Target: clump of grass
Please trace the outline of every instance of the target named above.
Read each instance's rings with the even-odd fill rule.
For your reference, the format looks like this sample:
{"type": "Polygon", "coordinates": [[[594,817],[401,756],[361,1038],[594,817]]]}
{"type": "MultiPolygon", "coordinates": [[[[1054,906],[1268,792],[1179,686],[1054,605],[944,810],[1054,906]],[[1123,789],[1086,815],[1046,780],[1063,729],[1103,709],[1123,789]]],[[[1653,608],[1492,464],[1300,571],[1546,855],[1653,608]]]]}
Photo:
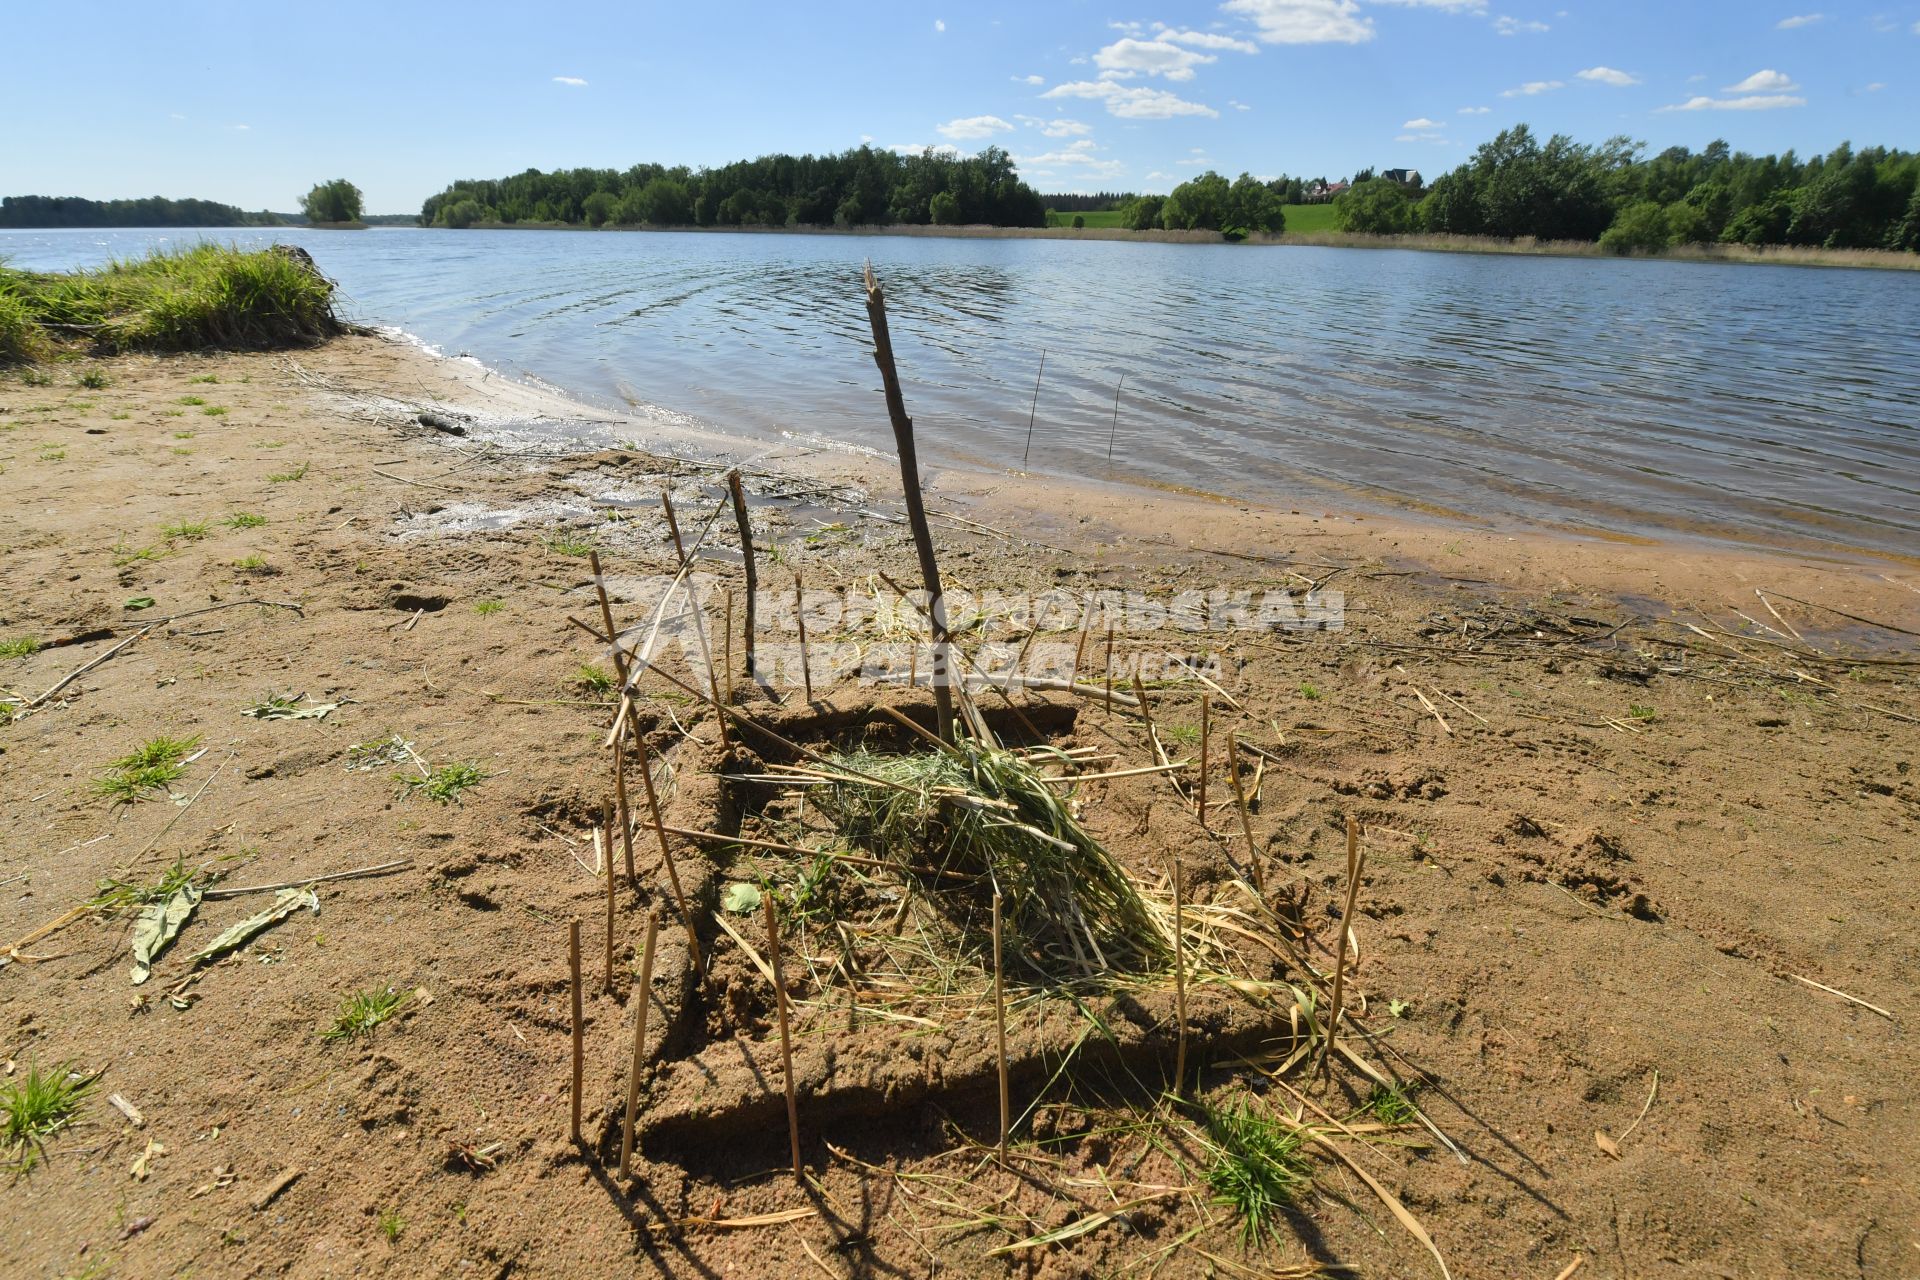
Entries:
{"type": "Polygon", "coordinates": [[[26,345],[33,351],[55,345],[55,337],[85,331],[98,351],[112,353],[131,350],[268,349],[313,342],[341,332],[332,308],[333,285],[298,256],[279,247],[251,253],[232,246],[201,244],[73,273],[26,272],[0,266],[0,344],[0,352],[26,345]]]}
{"type": "Polygon", "coordinates": [[[1302,697],[1308,700],[1320,700],[1323,695],[1321,690],[1311,682],[1303,682],[1299,687],[1298,691],[1302,697]]]}
{"type": "Polygon", "coordinates": [[[243,572],[258,573],[264,572],[269,568],[265,558],[258,554],[253,554],[248,556],[235,559],[232,563],[232,567],[243,572]]]}
{"type": "Polygon", "coordinates": [[[181,520],[164,525],[161,530],[161,536],[168,540],[181,540],[192,541],[204,538],[209,534],[209,521],[189,521],[181,520]]]}
{"type": "Polygon", "coordinates": [[[581,663],[574,673],[573,681],[578,686],[598,695],[603,695],[609,692],[614,684],[614,674],[592,663],[581,663]]]}
{"type": "Polygon", "coordinates": [[[6,1112],[5,1126],[0,1126],[0,1151],[25,1173],[44,1152],[44,1142],[71,1124],[96,1077],[83,1077],[65,1064],[44,1075],[37,1066],[29,1066],[24,1076],[0,1084],[0,1109],[6,1112]]]}
{"type": "Polygon", "coordinates": [[[408,775],[397,775],[406,796],[421,795],[443,805],[456,804],[465,792],[483,781],[486,775],[477,762],[464,762],[440,766],[423,777],[408,775]]]}
{"type": "Polygon", "coordinates": [[[85,905],[98,914],[111,917],[172,897],[176,892],[201,878],[200,873],[187,868],[182,857],[153,883],[144,885],[134,881],[107,877],[98,881],[95,894],[85,905]]]}
{"type": "Polygon", "coordinates": [[[208,403],[204,397],[195,394],[191,394],[180,398],[177,402],[183,406],[196,407],[203,406],[208,403]]]}
{"type": "Polygon", "coordinates": [[[183,738],[158,736],[149,740],[128,755],[110,763],[106,771],[94,784],[95,792],[115,803],[131,803],[149,791],[162,790],[184,773],[183,760],[199,742],[199,736],[183,738]]]}
{"type": "Polygon", "coordinates": [[[0,642],[0,659],[23,659],[38,651],[40,643],[35,637],[21,636],[0,642]]]}
{"type": "Polygon", "coordinates": [[[271,483],[284,483],[297,482],[303,480],[309,471],[310,463],[302,462],[292,470],[284,473],[270,473],[266,479],[271,483]]]}
{"type": "MultiPolygon", "coordinates": [[[[833,757],[826,771],[835,780],[821,791],[821,805],[846,838],[903,867],[924,866],[973,878],[979,886],[997,885],[1003,895],[1004,953],[1053,981],[1111,970],[1143,972],[1161,968],[1170,957],[1171,941],[1161,930],[1136,885],[1105,848],[1084,831],[1032,764],[1014,753],[963,736],[952,749],[887,757],[862,750],[833,757]]],[[[985,905],[971,900],[959,912],[976,945],[985,944],[985,905]]]]}
{"type": "Polygon", "coordinates": [[[1311,1186],[1311,1170],[1302,1152],[1304,1140],[1300,1132],[1243,1101],[1226,1108],[1206,1110],[1207,1144],[1212,1159],[1205,1176],[1215,1203],[1231,1209],[1241,1218],[1243,1239],[1249,1245],[1257,1245],[1264,1239],[1278,1239],[1278,1219],[1286,1207],[1296,1202],[1311,1186]]]}
{"type": "Polygon", "coordinates": [[[79,376],[78,385],[91,389],[103,389],[111,385],[110,379],[103,373],[97,370],[88,370],[79,376]]]}
{"type": "Polygon", "coordinates": [[[500,599],[485,599],[475,603],[473,607],[476,614],[487,616],[500,612],[505,607],[500,599]]]}
{"type": "Polygon", "coordinates": [[[1635,704],[1629,706],[1629,714],[1633,719],[1644,722],[1649,722],[1657,719],[1657,711],[1653,706],[1635,704]]]}
{"type": "Polygon", "coordinates": [[[208,405],[201,410],[205,416],[223,416],[229,414],[229,410],[226,406],[212,405],[208,405]]]}
{"type": "Polygon", "coordinates": [[[225,527],[236,530],[260,527],[268,524],[267,517],[255,513],[243,512],[235,512],[219,522],[225,527]]]}
{"type": "Polygon", "coordinates": [[[66,456],[66,450],[62,448],[49,448],[43,448],[38,456],[41,461],[52,462],[64,460],[66,456]]]}
{"type": "Polygon", "coordinates": [[[596,549],[595,543],[589,538],[576,537],[570,534],[561,533],[544,540],[548,550],[555,554],[578,558],[585,558],[596,549]]]}
{"type": "MultiPolygon", "coordinates": [[[[26,364],[39,358],[44,352],[46,345],[44,335],[34,315],[24,300],[13,295],[0,282],[0,365],[26,364]]],[[[47,385],[52,380],[34,369],[26,369],[21,376],[26,385],[47,385]]]]}
{"type": "Polygon", "coordinates": [[[388,1019],[398,1010],[404,999],[400,993],[390,987],[384,990],[370,990],[357,992],[344,999],[333,1022],[322,1034],[322,1040],[331,1043],[371,1035],[375,1028],[388,1019]]]}
{"type": "Polygon", "coordinates": [[[1403,1125],[1413,1122],[1419,1113],[1413,1097],[1418,1085],[1405,1086],[1375,1083],[1364,1106],[1379,1122],[1389,1125],[1403,1125]]]}
{"type": "Polygon", "coordinates": [[[202,384],[217,384],[221,380],[215,375],[209,374],[194,377],[187,380],[189,385],[202,384]]]}
{"type": "Polygon", "coordinates": [[[396,1209],[388,1209],[380,1212],[377,1219],[378,1227],[381,1233],[390,1243],[397,1242],[406,1227],[406,1222],[396,1209]]]}

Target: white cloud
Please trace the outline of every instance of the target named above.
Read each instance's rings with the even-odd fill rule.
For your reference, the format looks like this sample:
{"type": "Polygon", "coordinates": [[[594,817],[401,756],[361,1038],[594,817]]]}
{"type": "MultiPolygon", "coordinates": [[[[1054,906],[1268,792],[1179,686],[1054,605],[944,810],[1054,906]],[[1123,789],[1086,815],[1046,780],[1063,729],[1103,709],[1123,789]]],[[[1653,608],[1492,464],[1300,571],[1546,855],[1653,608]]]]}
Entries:
{"type": "Polygon", "coordinates": [[[871,144],[874,140],[873,135],[862,133],[859,137],[859,141],[863,144],[871,144]]]}
{"type": "Polygon", "coordinates": [[[1076,120],[1065,118],[1051,119],[1028,115],[1016,115],[1014,119],[1021,124],[1037,130],[1045,136],[1053,138],[1061,138],[1085,136],[1092,132],[1091,126],[1076,120]]]}
{"type": "Polygon", "coordinates": [[[1696,96],[1684,103],[1666,106],[1658,109],[1663,112],[1709,110],[1768,110],[1804,106],[1807,100],[1803,97],[1788,95],[1753,95],[1727,99],[1716,99],[1704,96],[1696,96]]]}
{"type": "Polygon", "coordinates": [[[1191,148],[1187,157],[1174,161],[1175,166],[1188,167],[1202,167],[1211,165],[1213,161],[1203,148],[1191,148]]]}
{"type": "Polygon", "coordinates": [[[1152,171],[1145,175],[1147,180],[1152,181],[1171,181],[1174,175],[1158,171],[1152,171]]]}
{"type": "Polygon", "coordinates": [[[1519,34],[1544,34],[1551,29],[1549,24],[1535,20],[1522,20],[1503,15],[1494,18],[1494,31],[1501,36],[1513,36],[1519,34]]]}
{"type": "Polygon", "coordinates": [[[1124,37],[1094,54],[1094,63],[1101,68],[1103,76],[1116,79],[1127,79],[1137,75],[1162,76],[1171,81],[1185,81],[1193,79],[1195,66],[1217,62],[1217,55],[1201,53],[1161,40],[1141,40],[1131,37],[1124,37]]]}
{"type": "Polygon", "coordinates": [[[930,149],[935,154],[957,159],[963,154],[958,147],[951,144],[908,143],[910,144],[894,144],[885,149],[900,155],[911,157],[918,156],[930,149]]]}
{"type": "Polygon", "coordinates": [[[1248,104],[1235,100],[1230,100],[1229,105],[1235,110],[1244,112],[1252,109],[1248,104]]]}
{"type": "Polygon", "coordinates": [[[1626,87],[1641,84],[1641,79],[1633,74],[1604,66],[1597,66],[1577,71],[1578,78],[1617,87],[1626,87]]]}
{"type": "Polygon", "coordinates": [[[1738,83],[1724,87],[1723,92],[1734,94],[1790,93],[1799,88],[1789,76],[1772,69],[1764,69],[1756,72],[1738,83]]]}
{"type": "Polygon", "coordinates": [[[1113,177],[1125,171],[1125,166],[1121,161],[1099,157],[1095,144],[1087,139],[1069,144],[1065,149],[1035,155],[1014,157],[1023,168],[1038,166],[1075,169],[1087,176],[1113,177]]]}
{"type": "Polygon", "coordinates": [[[989,114],[974,117],[958,118],[936,127],[936,132],[947,138],[958,140],[974,140],[987,138],[999,132],[1011,131],[1014,126],[1003,119],[989,114]]]}
{"type": "Polygon", "coordinates": [[[1044,77],[1037,74],[1031,74],[1023,76],[1015,76],[1010,78],[1016,83],[1019,83],[1031,86],[1038,86],[1044,83],[1044,77]]]}
{"type": "Polygon", "coordinates": [[[1529,82],[1515,89],[1503,91],[1500,96],[1505,97],[1534,96],[1564,87],[1564,83],[1559,80],[1529,82]]]}
{"type": "Polygon", "coordinates": [[[1484,12],[1488,0],[1375,0],[1376,3],[1386,3],[1409,7],[1433,8],[1452,13],[1479,13],[1484,12]]]}
{"type": "Polygon", "coordinates": [[[1827,16],[1822,13],[1790,16],[1779,21],[1776,25],[1776,29],[1789,30],[1812,25],[1823,20],[1827,16]]]}
{"type": "Polygon", "coordinates": [[[241,124],[234,124],[227,127],[232,131],[239,132],[250,131],[251,126],[243,123],[241,124]]]}
{"type": "Polygon", "coordinates": [[[1458,109],[1457,114],[1464,115],[1481,115],[1488,114],[1492,108],[1484,106],[1469,106],[1458,109]]]}
{"type": "Polygon", "coordinates": [[[587,87],[588,81],[580,77],[568,76],[554,76],[552,82],[571,87],[587,87]]]}
{"type": "Polygon", "coordinates": [[[1155,24],[1154,39],[1198,48],[1256,54],[1258,50],[1257,46],[1246,39],[1221,33],[1202,32],[1172,28],[1161,24],[1155,24]]]}
{"type": "Polygon", "coordinates": [[[1228,0],[1221,6],[1223,11],[1248,19],[1255,25],[1257,38],[1266,44],[1364,43],[1375,36],[1372,21],[1362,15],[1356,0],[1228,0]]]}
{"type": "Polygon", "coordinates": [[[1912,33],[1916,35],[1920,35],[1920,21],[1916,21],[1911,28],[1912,33]]]}
{"type": "Polygon", "coordinates": [[[1445,127],[1444,122],[1436,121],[1423,117],[1405,121],[1401,128],[1407,130],[1437,130],[1445,127]]]}
{"type": "Polygon", "coordinates": [[[933,28],[936,33],[943,33],[948,29],[943,19],[936,19],[933,24],[933,28]]]}
{"type": "Polygon", "coordinates": [[[1182,99],[1171,92],[1144,87],[1127,87],[1110,80],[1069,82],[1058,85],[1039,96],[1050,99],[1078,98],[1102,101],[1110,114],[1120,118],[1139,119],[1165,119],[1183,116],[1218,117],[1218,112],[1210,107],[1182,99]]]}
{"type": "Polygon", "coordinates": [[[1872,93],[1884,90],[1887,86],[1882,82],[1873,82],[1868,84],[1864,88],[1864,92],[1872,93]]]}

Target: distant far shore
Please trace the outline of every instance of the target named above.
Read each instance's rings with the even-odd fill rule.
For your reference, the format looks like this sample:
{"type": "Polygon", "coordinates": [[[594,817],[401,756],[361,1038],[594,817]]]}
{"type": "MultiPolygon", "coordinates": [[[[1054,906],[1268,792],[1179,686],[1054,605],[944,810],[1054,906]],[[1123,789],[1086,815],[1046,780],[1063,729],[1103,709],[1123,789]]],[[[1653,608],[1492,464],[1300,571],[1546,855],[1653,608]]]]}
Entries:
{"type": "Polygon", "coordinates": [[[1823,248],[1803,246],[1753,246],[1715,243],[1678,246],[1658,252],[1617,252],[1592,241],[1549,240],[1426,233],[1387,235],[1326,231],[1272,235],[1257,232],[1231,241],[1215,230],[1130,230],[1119,228],[952,226],[901,224],[849,228],[808,226],[610,226],[596,228],[574,223],[524,221],[515,223],[475,223],[465,230],[551,230],[585,232],[679,232],[705,234],[777,234],[976,239],[1027,239],[1144,242],[1180,244],[1350,248],[1503,255],[1580,257],[1602,259],[1657,259],[1694,262],[1920,271],[1920,254],[1892,250],[1823,248]]]}

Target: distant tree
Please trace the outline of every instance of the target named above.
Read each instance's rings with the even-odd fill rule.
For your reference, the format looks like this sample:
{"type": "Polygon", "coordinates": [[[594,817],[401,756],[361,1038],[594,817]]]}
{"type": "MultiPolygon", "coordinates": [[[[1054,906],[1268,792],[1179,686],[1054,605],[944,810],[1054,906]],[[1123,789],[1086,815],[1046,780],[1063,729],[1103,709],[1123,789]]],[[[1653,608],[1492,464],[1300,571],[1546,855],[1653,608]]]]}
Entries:
{"type": "Polygon", "coordinates": [[[581,205],[589,226],[598,228],[604,225],[613,218],[618,203],[617,199],[612,193],[602,190],[591,193],[581,205]]]}
{"type": "Polygon", "coordinates": [[[1715,238],[1706,212],[1697,205],[1682,200],[1670,203],[1665,208],[1664,213],[1668,228],[1668,243],[1674,246],[1712,242],[1715,238]]]}
{"type": "Polygon", "coordinates": [[[1215,171],[1209,170],[1197,177],[1176,187],[1166,198],[1161,211],[1162,225],[1169,229],[1187,230],[1192,229],[1221,230],[1228,226],[1230,185],[1226,179],[1215,171]]]}
{"type": "Polygon", "coordinates": [[[1071,226],[1075,229],[1083,229],[1086,224],[1084,215],[1079,214],[1075,214],[1072,219],[1071,226]]]}
{"type": "Polygon", "coordinates": [[[315,185],[300,201],[302,210],[310,221],[317,223],[343,223],[359,221],[363,211],[363,198],[360,190],[346,179],[336,179],[315,185]]]}
{"type": "Polygon", "coordinates": [[[1272,187],[1243,172],[1229,187],[1224,225],[1244,231],[1255,231],[1278,234],[1285,230],[1284,200],[1272,187]]]}
{"type": "Polygon", "coordinates": [[[1891,249],[1920,252],[1920,183],[1916,183],[1902,219],[1892,227],[1888,236],[1887,247],[1891,249]]]}
{"type": "Polygon", "coordinates": [[[1386,235],[1407,233],[1415,229],[1419,211],[1400,184],[1382,178],[1354,184],[1333,201],[1338,226],[1345,231],[1386,235]]]}
{"type": "Polygon", "coordinates": [[[1131,230],[1153,230],[1161,228],[1161,215],[1164,202],[1162,197],[1149,195],[1139,197],[1124,207],[1121,224],[1131,230]]]}
{"type": "Polygon", "coordinates": [[[1370,166],[1355,172],[1350,182],[1350,186],[1358,186],[1376,179],[1376,170],[1370,166]]]}
{"type": "Polygon", "coordinates": [[[932,223],[942,225],[959,225],[962,214],[960,199],[950,192],[942,191],[932,195],[929,200],[929,210],[932,223]]]}
{"type": "Polygon", "coordinates": [[[1638,201],[1622,209],[1613,222],[1599,238],[1599,243],[1606,248],[1622,253],[1637,251],[1653,252],[1667,247],[1671,237],[1671,229],[1665,207],[1653,200],[1638,201]]]}

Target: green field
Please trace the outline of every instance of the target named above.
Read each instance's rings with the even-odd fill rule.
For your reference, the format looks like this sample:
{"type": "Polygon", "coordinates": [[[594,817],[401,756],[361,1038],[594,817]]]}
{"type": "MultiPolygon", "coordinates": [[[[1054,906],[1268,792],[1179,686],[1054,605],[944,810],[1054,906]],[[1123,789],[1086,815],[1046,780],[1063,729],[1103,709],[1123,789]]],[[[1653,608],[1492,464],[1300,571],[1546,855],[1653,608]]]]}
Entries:
{"type": "MultiPolygon", "coordinates": [[[[1078,215],[1084,219],[1084,227],[1089,228],[1119,228],[1123,226],[1123,210],[1105,210],[1084,212],[1078,215]]],[[[1071,227],[1075,214],[1048,210],[1048,227],[1071,227]]]]}
{"type": "Polygon", "coordinates": [[[1330,203],[1303,205],[1288,204],[1284,206],[1287,232],[1293,234],[1339,231],[1334,206],[1330,203]]]}

